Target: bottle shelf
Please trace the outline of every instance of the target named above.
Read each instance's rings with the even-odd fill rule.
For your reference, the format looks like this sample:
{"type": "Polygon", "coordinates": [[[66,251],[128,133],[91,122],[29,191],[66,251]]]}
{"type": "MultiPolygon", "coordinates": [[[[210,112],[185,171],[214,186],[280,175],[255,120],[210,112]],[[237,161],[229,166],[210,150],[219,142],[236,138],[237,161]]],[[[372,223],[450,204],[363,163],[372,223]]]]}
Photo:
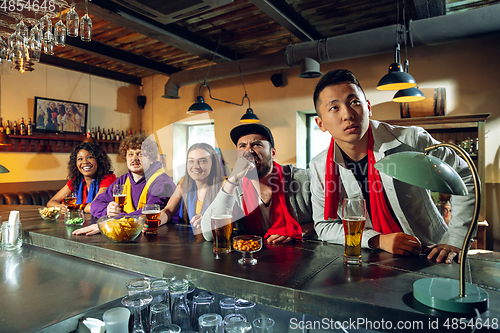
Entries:
{"type": "MultiPolygon", "coordinates": [[[[12,142],[12,145],[0,146],[0,152],[24,152],[47,153],[69,153],[87,137],[82,134],[62,134],[56,133],[46,134],[35,133],[31,136],[23,135],[8,135],[12,142]]],[[[109,154],[118,152],[120,141],[116,141],[98,140],[97,143],[109,154]]]]}

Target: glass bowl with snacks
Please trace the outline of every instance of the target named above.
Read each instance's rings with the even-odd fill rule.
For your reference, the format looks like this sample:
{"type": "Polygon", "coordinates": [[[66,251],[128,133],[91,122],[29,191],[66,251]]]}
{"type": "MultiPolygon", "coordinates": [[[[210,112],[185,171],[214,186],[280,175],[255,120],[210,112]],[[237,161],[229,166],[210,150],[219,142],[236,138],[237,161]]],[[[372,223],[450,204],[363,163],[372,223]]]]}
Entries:
{"type": "Polygon", "coordinates": [[[82,225],[85,221],[85,216],[83,211],[79,210],[74,210],[76,211],[67,211],[64,215],[64,223],[69,226],[77,226],[82,225]]]}
{"type": "Polygon", "coordinates": [[[105,216],[98,219],[97,224],[100,231],[105,236],[112,241],[117,242],[130,242],[134,240],[141,232],[145,223],[145,215],[127,215],[123,216],[110,217],[105,216]]]}
{"type": "Polygon", "coordinates": [[[58,207],[39,207],[38,210],[41,217],[45,220],[50,220],[55,221],[59,216],[61,212],[60,208],[58,207]]]}
{"type": "Polygon", "coordinates": [[[243,265],[254,265],[257,263],[257,259],[253,257],[253,253],[262,250],[262,237],[254,235],[243,235],[241,236],[237,236],[233,237],[233,248],[234,250],[242,253],[243,257],[237,261],[243,265]]]}

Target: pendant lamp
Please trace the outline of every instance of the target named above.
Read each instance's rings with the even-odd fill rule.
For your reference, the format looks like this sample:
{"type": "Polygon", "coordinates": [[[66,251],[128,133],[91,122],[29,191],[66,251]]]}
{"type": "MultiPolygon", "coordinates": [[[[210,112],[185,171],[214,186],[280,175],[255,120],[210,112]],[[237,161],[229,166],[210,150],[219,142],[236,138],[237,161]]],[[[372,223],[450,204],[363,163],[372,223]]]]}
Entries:
{"type": "MultiPolygon", "coordinates": [[[[403,89],[398,91],[394,96],[392,100],[394,102],[414,102],[423,100],[425,97],[421,91],[416,87],[412,87],[414,88],[403,89]]],[[[407,58],[405,61],[405,72],[408,73],[409,61],[407,58]]]]}
{"type": "Polygon", "coordinates": [[[388,72],[379,82],[376,88],[378,90],[398,90],[412,88],[417,85],[415,79],[408,73],[403,70],[403,67],[400,62],[400,45],[401,44],[397,43],[395,53],[395,62],[390,65],[388,72]]]}
{"type": "Polygon", "coordinates": [[[213,110],[209,104],[205,103],[203,96],[201,96],[201,90],[203,86],[205,86],[209,89],[205,82],[199,87],[199,94],[196,98],[195,103],[190,106],[187,112],[187,113],[192,114],[208,113],[212,113],[214,111],[213,110]]]}
{"type": "Polygon", "coordinates": [[[260,122],[260,119],[254,114],[253,109],[249,107],[244,115],[241,117],[240,122],[245,123],[253,123],[260,122]]]}

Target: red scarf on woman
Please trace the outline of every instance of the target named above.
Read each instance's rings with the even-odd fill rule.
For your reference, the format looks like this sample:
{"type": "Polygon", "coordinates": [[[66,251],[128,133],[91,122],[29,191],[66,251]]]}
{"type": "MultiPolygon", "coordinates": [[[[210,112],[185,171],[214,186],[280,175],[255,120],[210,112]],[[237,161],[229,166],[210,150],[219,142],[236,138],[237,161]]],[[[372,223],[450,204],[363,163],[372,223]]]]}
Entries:
{"type": "MultiPolygon", "coordinates": [[[[370,210],[373,229],[378,232],[385,234],[401,232],[399,225],[394,220],[387,204],[379,172],[373,167],[376,161],[374,156],[373,149],[374,144],[371,127],[368,128],[368,145],[367,149],[368,161],[368,178],[370,202],[370,210]]],[[[334,139],[332,137],[328,152],[326,163],[325,186],[325,204],[324,217],[326,221],[329,218],[337,219],[337,209],[340,187],[338,173],[338,165],[333,161],[334,149],[334,139]]]]}
{"type": "MultiPolygon", "coordinates": [[[[271,226],[264,236],[266,238],[274,234],[290,237],[297,239],[302,239],[302,231],[299,223],[289,214],[286,204],[286,197],[284,191],[283,171],[281,166],[273,161],[273,170],[272,174],[278,176],[277,183],[272,183],[278,186],[276,191],[273,187],[271,212],[273,212],[271,226]]],[[[259,207],[259,198],[253,185],[249,179],[245,177],[242,182],[243,200],[243,209],[245,216],[245,230],[251,234],[261,235],[263,234],[260,210],[259,207]]]]}

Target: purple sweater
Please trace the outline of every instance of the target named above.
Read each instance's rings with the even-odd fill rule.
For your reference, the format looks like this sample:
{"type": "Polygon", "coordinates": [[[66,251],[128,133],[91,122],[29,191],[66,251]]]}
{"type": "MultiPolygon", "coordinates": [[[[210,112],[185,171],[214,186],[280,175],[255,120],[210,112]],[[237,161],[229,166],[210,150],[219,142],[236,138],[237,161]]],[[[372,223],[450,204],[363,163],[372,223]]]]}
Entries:
{"type": "MultiPolygon", "coordinates": [[[[116,179],[116,181],[107,188],[105,192],[98,196],[91,204],[91,213],[94,217],[99,218],[106,215],[107,211],[107,207],[109,203],[114,201],[113,196],[113,188],[114,184],[125,184],[127,177],[130,179],[132,201],[135,207],[137,207],[142,191],[148,180],[151,175],[161,168],[161,162],[156,161],[148,169],[143,177],[137,182],[134,181],[132,174],[130,171],[116,179]]],[[[156,178],[151,184],[147,195],[147,204],[158,204],[163,209],[172,195],[176,187],[171,178],[165,173],[163,173],[156,178]]],[[[137,210],[129,214],[141,214],[141,210],[137,210]]],[[[178,220],[178,215],[174,217],[178,220]]]]}

